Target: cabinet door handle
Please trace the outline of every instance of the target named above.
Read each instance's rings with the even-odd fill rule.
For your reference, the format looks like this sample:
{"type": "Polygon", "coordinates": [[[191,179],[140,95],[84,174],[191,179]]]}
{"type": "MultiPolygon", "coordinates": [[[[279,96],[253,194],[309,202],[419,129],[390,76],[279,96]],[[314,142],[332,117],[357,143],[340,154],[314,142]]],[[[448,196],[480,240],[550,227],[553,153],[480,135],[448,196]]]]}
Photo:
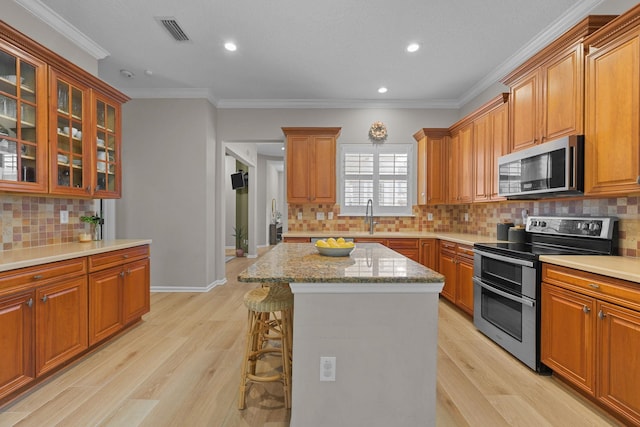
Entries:
{"type": "Polygon", "coordinates": [[[606,315],[603,311],[602,309],[601,309],[598,314],[599,319],[603,319],[607,316],[606,315]]]}
{"type": "Polygon", "coordinates": [[[45,303],[48,301],[48,296],[46,295],[44,295],[41,299],[42,302],[45,303]]]}
{"type": "Polygon", "coordinates": [[[593,283],[589,283],[589,286],[593,289],[598,289],[601,287],[597,284],[593,283]]]}
{"type": "Polygon", "coordinates": [[[640,184],[640,174],[637,178],[636,182],[638,183],[636,184],[640,184]]]}
{"type": "Polygon", "coordinates": [[[119,277],[124,277],[125,273],[124,271],[121,271],[119,275],[121,276],[119,277]]]}
{"type": "Polygon", "coordinates": [[[43,278],[43,275],[39,274],[38,275],[34,275],[33,278],[34,280],[38,280],[43,278]]]}
{"type": "Polygon", "coordinates": [[[131,274],[131,270],[129,269],[127,269],[126,274],[129,275],[131,274]]]}
{"type": "Polygon", "coordinates": [[[587,314],[590,313],[591,309],[585,305],[584,307],[583,305],[583,312],[587,314]]]}
{"type": "Polygon", "coordinates": [[[29,299],[26,303],[27,307],[31,308],[33,305],[33,298],[29,298],[29,299]]]}
{"type": "Polygon", "coordinates": [[[91,193],[91,187],[90,185],[86,187],[86,191],[87,193],[91,193]]]}

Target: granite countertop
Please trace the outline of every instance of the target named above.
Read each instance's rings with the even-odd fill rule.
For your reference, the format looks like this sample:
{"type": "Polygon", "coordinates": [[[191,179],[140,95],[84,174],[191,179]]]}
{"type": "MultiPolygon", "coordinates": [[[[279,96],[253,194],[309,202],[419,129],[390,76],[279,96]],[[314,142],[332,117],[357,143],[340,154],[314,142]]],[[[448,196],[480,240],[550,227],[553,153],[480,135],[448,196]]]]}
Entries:
{"type": "Polygon", "coordinates": [[[122,239],[106,241],[94,241],[82,243],[68,243],[5,251],[0,251],[0,272],[21,268],[33,266],[101,253],[143,245],[147,244],[151,244],[151,240],[122,239]]]}
{"type": "Polygon", "coordinates": [[[259,258],[255,263],[239,274],[238,280],[242,282],[295,283],[443,283],[443,276],[378,243],[358,243],[349,257],[329,257],[320,255],[312,243],[281,243],[259,258]]]}

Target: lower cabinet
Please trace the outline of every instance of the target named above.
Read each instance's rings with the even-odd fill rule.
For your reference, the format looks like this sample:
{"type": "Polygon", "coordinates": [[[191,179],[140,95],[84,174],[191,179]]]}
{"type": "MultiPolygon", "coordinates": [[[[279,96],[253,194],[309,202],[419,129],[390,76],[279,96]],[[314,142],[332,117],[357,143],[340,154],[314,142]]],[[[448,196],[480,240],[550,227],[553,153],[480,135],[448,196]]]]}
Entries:
{"type": "Polygon", "coordinates": [[[420,254],[419,239],[411,238],[406,238],[402,239],[388,239],[386,246],[395,251],[413,260],[413,261],[420,262],[420,254]]]}
{"type": "Polygon", "coordinates": [[[35,377],[35,370],[33,346],[35,337],[34,316],[34,292],[30,291],[6,297],[0,299],[0,348],[4,349],[0,353],[0,398],[7,395],[31,382],[35,377]]]}
{"type": "Polygon", "coordinates": [[[0,272],[0,405],[80,355],[96,344],[123,329],[149,311],[150,291],[149,245],[144,245],[126,249],[8,271],[0,272]]]}
{"type": "Polygon", "coordinates": [[[441,295],[469,314],[473,315],[474,304],[473,299],[473,248],[468,245],[464,245],[444,240],[439,240],[439,255],[438,272],[445,276],[445,283],[441,295]]]}
{"type": "Polygon", "coordinates": [[[97,343],[121,330],[128,324],[136,320],[149,311],[150,306],[149,291],[150,265],[147,251],[141,251],[139,247],[116,252],[96,255],[90,257],[89,291],[89,341],[90,345],[97,343]]]}
{"type": "Polygon", "coordinates": [[[420,263],[430,269],[436,271],[438,270],[437,259],[438,252],[437,251],[438,240],[434,238],[429,238],[427,239],[420,239],[419,243],[420,249],[420,263]]]}
{"type": "Polygon", "coordinates": [[[87,321],[87,279],[85,275],[78,278],[36,289],[35,311],[36,321],[35,325],[36,339],[36,376],[41,375],[55,368],[88,348],[87,321]]]}
{"type": "Polygon", "coordinates": [[[640,289],[637,284],[556,266],[543,264],[541,310],[541,361],[558,375],[597,400],[601,405],[630,424],[640,425],[640,364],[637,359],[640,352],[640,289]]]}

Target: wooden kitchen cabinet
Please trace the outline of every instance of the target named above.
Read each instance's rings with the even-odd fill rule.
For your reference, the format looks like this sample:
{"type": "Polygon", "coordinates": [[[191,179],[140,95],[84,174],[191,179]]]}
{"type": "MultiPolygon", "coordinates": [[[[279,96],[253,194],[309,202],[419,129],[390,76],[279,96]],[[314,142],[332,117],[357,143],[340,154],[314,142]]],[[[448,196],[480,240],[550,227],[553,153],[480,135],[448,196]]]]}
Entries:
{"type": "Polygon", "coordinates": [[[34,293],[31,291],[0,298],[0,349],[0,373],[0,398],[7,395],[31,382],[35,377],[35,367],[33,358],[34,330],[34,293]]]}
{"type": "Polygon", "coordinates": [[[121,176],[120,141],[121,135],[120,114],[121,104],[129,100],[127,96],[108,85],[101,80],[32,40],[0,21],[0,69],[7,73],[0,76],[0,141],[0,156],[0,190],[25,193],[51,194],[72,197],[103,198],[119,198],[121,194],[121,176]]]}
{"type": "Polygon", "coordinates": [[[471,203],[473,200],[474,163],[473,158],[473,123],[471,122],[461,128],[452,130],[452,136],[450,142],[448,193],[448,198],[449,202],[454,204],[471,203]]]}
{"type": "Polygon", "coordinates": [[[388,239],[386,246],[410,259],[419,263],[420,261],[420,254],[419,239],[409,238],[403,238],[401,239],[388,239]]]}
{"type": "Polygon", "coordinates": [[[132,248],[95,255],[89,257],[89,344],[93,345],[118,332],[130,323],[139,319],[150,310],[150,294],[149,285],[150,277],[149,246],[144,245],[132,248]]]}
{"type": "Polygon", "coordinates": [[[604,407],[625,421],[636,425],[640,424],[640,385],[637,380],[640,376],[640,366],[637,362],[637,356],[640,352],[640,290],[635,283],[549,264],[543,264],[542,280],[541,321],[541,361],[570,383],[592,396],[604,407]]]}
{"type": "Polygon", "coordinates": [[[12,270],[0,272],[0,359],[0,404],[14,397],[107,338],[131,325],[149,311],[150,294],[149,245],[141,245],[129,248],[12,270]]]}
{"type": "Polygon", "coordinates": [[[417,132],[414,136],[418,144],[417,156],[418,166],[418,205],[432,205],[443,204],[447,202],[447,159],[450,134],[448,129],[435,129],[424,128],[417,132]]]}
{"type": "Polygon", "coordinates": [[[640,73],[640,6],[636,6],[585,40],[589,50],[586,60],[586,119],[585,142],[585,194],[601,196],[626,195],[640,192],[640,85],[638,77],[640,73]]]}
{"type": "Polygon", "coordinates": [[[611,20],[612,16],[589,16],[539,52],[503,79],[502,82],[510,87],[509,109],[510,133],[510,151],[516,151],[568,135],[584,133],[584,65],[583,42],[585,37],[611,20]]]}
{"type": "Polygon", "coordinates": [[[451,301],[468,314],[473,315],[474,306],[473,301],[473,248],[468,245],[464,245],[444,240],[439,240],[439,267],[438,272],[445,276],[445,283],[441,295],[451,301]]]}
{"type": "Polygon", "coordinates": [[[36,289],[36,299],[35,346],[36,376],[42,375],[59,366],[88,348],[87,321],[87,280],[86,275],[36,289]]]}
{"type": "Polygon", "coordinates": [[[508,92],[493,99],[479,109],[479,116],[473,119],[473,135],[474,187],[473,202],[498,200],[498,173],[498,157],[508,153],[508,92]]]}
{"type": "Polygon", "coordinates": [[[336,144],[341,128],[282,128],[287,139],[286,144],[287,160],[287,201],[291,204],[322,203],[335,204],[336,200],[336,144]]]}
{"type": "Polygon", "coordinates": [[[430,269],[438,272],[437,258],[438,254],[438,239],[429,238],[427,239],[419,239],[420,251],[420,263],[430,269]]]}
{"type": "Polygon", "coordinates": [[[47,98],[46,63],[11,43],[5,26],[0,21],[0,68],[2,72],[0,78],[0,190],[29,193],[47,193],[47,174],[47,98]]]}

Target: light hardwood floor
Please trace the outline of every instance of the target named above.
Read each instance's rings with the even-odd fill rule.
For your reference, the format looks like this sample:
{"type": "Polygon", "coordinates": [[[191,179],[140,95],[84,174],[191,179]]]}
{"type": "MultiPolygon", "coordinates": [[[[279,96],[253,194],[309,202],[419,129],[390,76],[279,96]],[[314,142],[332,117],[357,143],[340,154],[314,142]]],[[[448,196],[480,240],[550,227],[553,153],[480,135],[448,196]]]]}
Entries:
{"type": "MultiPolygon", "coordinates": [[[[207,293],[157,293],[152,295],[151,311],[138,326],[48,380],[32,391],[0,409],[0,427],[11,426],[213,426],[234,427],[261,426],[289,426],[289,412],[283,408],[282,389],[275,384],[251,386],[245,411],[236,410],[240,363],[245,328],[246,312],[242,302],[242,295],[255,285],[236,282],[237,274],[255,260],[237,257],[227,263],[227,283],[207,293]]],[[[620,424],[553,377],[538,376],[476,331],[470,319],[448,303],[441,301],[439,319],[437,404],[437,426],[607,426],[620,424]]]]}

